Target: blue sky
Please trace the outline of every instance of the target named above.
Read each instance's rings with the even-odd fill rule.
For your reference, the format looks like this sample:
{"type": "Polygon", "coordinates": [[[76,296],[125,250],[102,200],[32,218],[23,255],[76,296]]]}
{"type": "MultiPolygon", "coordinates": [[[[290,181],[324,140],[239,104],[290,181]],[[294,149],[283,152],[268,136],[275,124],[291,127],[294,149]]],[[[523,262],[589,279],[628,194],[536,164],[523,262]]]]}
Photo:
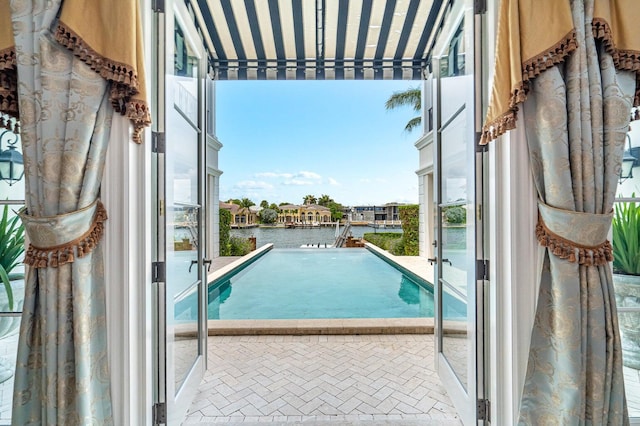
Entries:
{"type": "Polygon", "coordinates": [[[416,115],[409,107],[390,111],[384,109],[385,100],[394,92],[417,86],[416,81],[218,81],[216,85],[216,133],[223,146],[219,158],[219,168],[224,172],[220,180],[220,200],[248,197],[258,204],[264,199],[274,203],[288,202],[299,204],[307,194],[315,195],[328,194],[336,201],[345,205],[380,204],[391,202],[418,203],[418,181],[415,172],[418,167],[418,152],[414,146],[422,130],[414,130],[411,134],[403,130],[406,122],[416,115]]]}

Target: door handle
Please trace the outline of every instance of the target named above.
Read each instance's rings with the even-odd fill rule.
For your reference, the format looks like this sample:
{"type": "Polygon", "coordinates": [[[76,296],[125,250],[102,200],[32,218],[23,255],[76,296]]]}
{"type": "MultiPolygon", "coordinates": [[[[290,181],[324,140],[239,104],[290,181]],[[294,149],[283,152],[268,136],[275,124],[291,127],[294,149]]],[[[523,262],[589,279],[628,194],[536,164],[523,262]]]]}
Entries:
{"type": "MultiPolygon", "coordinates": [[[[437,257],[433,257],[435,258],[428,258],[427,261],[432,265],[435,263],[437,263],[437,257]]],[[[442,259],[442,263],[449,263],[452,267],[452,262],[448,259],[442,259]]]]}
{"type": "Polygon", "coordinates": [[[192,260],[189,267],[188,272],[191,273],[192,269],[192,267],[193,265],[198,263],[198,261],[196,260],[192,260]]]}
{"type": "Polygon", "coordinates": [[[206,264],[207,266],[207,272],[210,272],[210,269],[212,264],[212,260],[210,259],[203,259],[203,264],[206,264]]]}

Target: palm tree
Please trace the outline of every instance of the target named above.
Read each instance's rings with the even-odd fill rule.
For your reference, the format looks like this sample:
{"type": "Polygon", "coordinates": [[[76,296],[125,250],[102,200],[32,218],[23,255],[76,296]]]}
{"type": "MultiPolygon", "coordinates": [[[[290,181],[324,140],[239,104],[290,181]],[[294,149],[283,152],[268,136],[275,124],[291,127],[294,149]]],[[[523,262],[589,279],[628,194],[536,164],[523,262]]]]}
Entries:
{"type": "Polygon", "coordinates": [[[248,208],[255,205],[255,203],[249,199],[247,198],[243,198],[240,200],[240,204],[239,204],[241,207],[248,208]]]}
{"type": "Polygon", "coordinates": [[[317,201],[319,205],[323,206],[328,207],[329,203],[333,202],[334,200],[329,196],[325,194],[322,194],[318,201],[317,201]]]}
{"type": "Polygon", "coordinates": [[[239,204],[241,208],[240,211],[244,212],[245,219],[245,223],[248,224],[249,221],[250,211],[249,207],[253,206],[256,204],[248,198],[245,197],[240,200],[240,204],[239,204]]]}
{"type": "MultiPolygon", "coordinates": [[[[401,92],[394,92],[385,103],[385,108],[388,110],[410,105],[415,112],[420,112],[421,108],[421,91],[419,87],[414,87],[401,92]]],[[[421,117],[419,116],[410,119],[404,129],[409,132],[413,130],[421,125],[421,117]]]]}
{"type": "Polygon", "coordinates": [[[303,200],[304,202],[304,204],[316,204],[317,202],[317,200],[315,196],[310,194],[308,195],[306,195],[303,200]]]}

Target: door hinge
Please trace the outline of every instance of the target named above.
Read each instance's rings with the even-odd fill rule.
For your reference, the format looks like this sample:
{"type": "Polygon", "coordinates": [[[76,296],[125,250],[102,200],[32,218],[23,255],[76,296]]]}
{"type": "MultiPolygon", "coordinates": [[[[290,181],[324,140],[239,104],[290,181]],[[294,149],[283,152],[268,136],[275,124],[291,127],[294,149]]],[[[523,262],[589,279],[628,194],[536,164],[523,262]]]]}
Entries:
{"type": "Polygon", "coordinates": [[[487,399],[478,399],[477,402],[477,420],[483,420],[489,422],[490,420],[490,401],[487,399]]]}
{"type": "Polygon", "coordinates": [[[156,403],[153,407],[153,422],[155,425],[162,424],[166,424],[167,420],[167,414],[166,403],[156,403]]]}
{"type": "Polygon", "coordinates": [[[152,152],[157,153],[166,153],[165,133],[163,132],[152,132],[152,152]]]}
{"type": "Polygon", "coordinates": [[[476,152],[487,152],[488,150],[488,144],[482,145],[480,143],[482,135],[482,132],[475,132],[475,142],[476,152]]]}
{"type": "Polygon", "coordinates": [[[152,283],[165,282],[166,282],[166,266],[165,262],[152,262],[152,283]]]}
{"type": "Polygon", "coordinates": [[[486,0],[475,0],[474,3],[474,13],[477,14],[484,14],[486,11],[487,7],[486,0]]]}
{"type": "Polygon", "coordinates": [[[477,259],[476,262],[476,279],[479,280],[489,280],[489,260],[485,260],[477,259]]]}
{"type": "Polygon", "coordinates": [[[152,9],[154,12],[163,13],[165,12],[165,0],[152,0],[152,9]]]}

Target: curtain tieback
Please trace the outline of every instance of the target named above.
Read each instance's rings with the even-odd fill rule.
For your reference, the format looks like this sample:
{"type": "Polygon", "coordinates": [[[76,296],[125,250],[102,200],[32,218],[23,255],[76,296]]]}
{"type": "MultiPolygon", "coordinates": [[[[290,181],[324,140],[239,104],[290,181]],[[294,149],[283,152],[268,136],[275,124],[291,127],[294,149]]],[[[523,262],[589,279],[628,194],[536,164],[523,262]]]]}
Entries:
{"type": "Polygon", "coordinates": [[[75,257],[82,258],[96,247],[104,232],[104,222],[107,218],[106,211],[101,201],[97,200],[89,206],[74,212],[48,217],[37,217],[29,216],[25,210],[19,213],[25,227],[30,243],[25,256],[24,263],[35,268],[57,267],[75,261],[75,257]]]}
{"type": "Polygon", "coordinates": [[[569,262],[588,266],[597,265],[603,265],[613,260],[612,247],[607,237],[612,221],[613,211],[608,214],[594,214],[564,210],[549,206],[539,200],[538,205],[539,214],[536,229],[536,235],[540,245],[548,248],[550,253],[569,262]]]}

